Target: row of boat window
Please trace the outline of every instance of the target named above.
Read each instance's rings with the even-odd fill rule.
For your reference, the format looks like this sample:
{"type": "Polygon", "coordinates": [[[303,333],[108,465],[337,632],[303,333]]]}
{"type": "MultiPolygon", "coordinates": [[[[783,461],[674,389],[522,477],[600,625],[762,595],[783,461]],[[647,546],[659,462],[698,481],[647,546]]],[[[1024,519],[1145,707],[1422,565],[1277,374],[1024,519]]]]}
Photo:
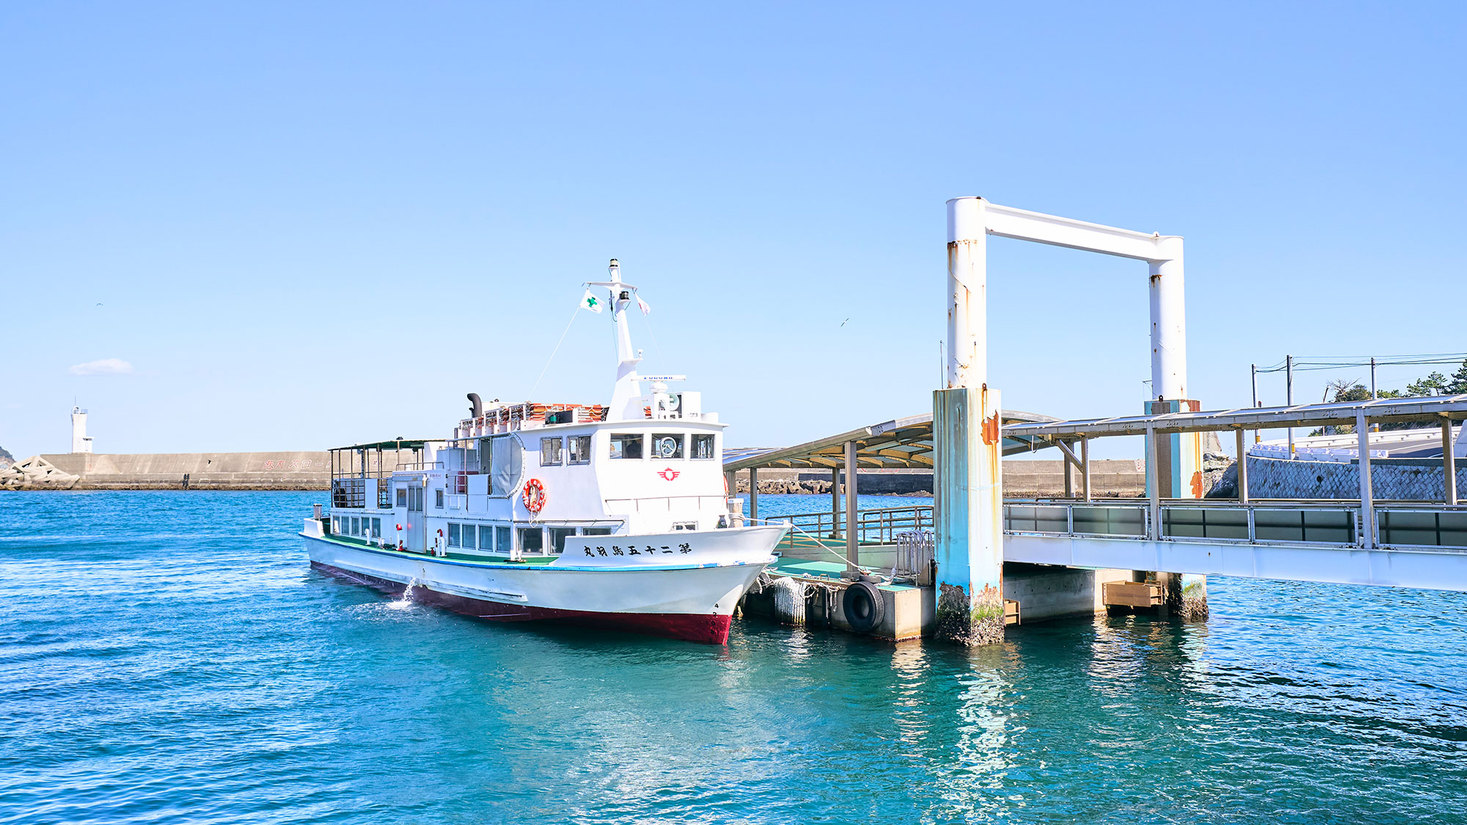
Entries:
{"type": "Polygon", "coordinates": [[[339,516],[334,518],[333,531],[335,533],[367,538],[381,538],[381,518],[339,516]]]}
{"type": "MultiPolygon", "coordinates": [[[[711,434],[693,434],[690,440],[682,433],[652,433],[651,437],[651,454],[661,460],[681,459],[687,457],[697,460],[712,460],[715,456],[715,436],[711,434]]],[[[551,466],[585,464],[591,461],[591,435],[563,437],[545,437],[540,439],[541,466],[551,466]]],[[[647,435],[642,433],[611,433],[609,458],[614,459],[642,459],[648,455],[646,444],[647,435]]]]}
{"type": "MultiPolygon", "coordinates": [[[[449,522],[447,530],[447,546],[451,548],[474,549],[499,553],[511,553],[513,535],[512,528],[506,525],[479,525],[468,523],[449,522]]],[[[558,554],[562,551],[565,539],[579,534],[577,528],[559,527],[523,527],[518,529],[520,552],[531,554],[544,553],[548,537],[550,552],[558,554]]],[[[582,528],[579,535],[609,535],[612,531],[608,528],[582,528]]]]}

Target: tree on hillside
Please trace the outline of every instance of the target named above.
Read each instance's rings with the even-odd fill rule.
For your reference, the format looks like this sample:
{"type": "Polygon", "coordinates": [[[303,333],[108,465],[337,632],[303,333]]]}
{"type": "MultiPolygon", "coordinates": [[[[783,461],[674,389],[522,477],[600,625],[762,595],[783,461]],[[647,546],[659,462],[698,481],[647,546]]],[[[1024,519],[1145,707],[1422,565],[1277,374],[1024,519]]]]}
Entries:
{"type": "Polygon", "coordinates": [[[1467,394],[1467,359],[1463,363],[1453,375],[1446,387],[1445,392],[1448,394],[1467,394]]]}
{"type": "MultiPolygon", "coordinates": [[[[1331,381],[1326,387],[1326,399],[1330,391],[1334,390],[1332,403],[1344,403],[1371,400],[1371,394],[1368,388],[1352,379],[1331,381]]],[[[1354,425],[1330,425],[1309,432],[1310,436],[1354,433],[1354,425]]]]}
{"type": "Polygon", "coordinates": [[[1432,396],[1446,394],[1448,385],[1446,377],[1440,372],[1434,371],[1426,377],[1411,383],[1406,387],[1406,395],[1412,397],[1432,396]]]}

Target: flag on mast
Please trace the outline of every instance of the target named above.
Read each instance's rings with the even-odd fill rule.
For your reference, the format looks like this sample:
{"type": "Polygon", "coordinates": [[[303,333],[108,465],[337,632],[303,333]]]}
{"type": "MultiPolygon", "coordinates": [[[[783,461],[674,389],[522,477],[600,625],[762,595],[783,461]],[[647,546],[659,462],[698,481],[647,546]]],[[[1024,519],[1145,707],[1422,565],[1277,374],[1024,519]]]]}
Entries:
{"type": "Polygon", "coordinates": [[[593,295],[592,291],[588,288],[585,292],[580,303],[580,308],[585,309],[598,314],[602,312],[603,308],[602,303],[597,297],[593,295]]]}
{"type": "Polygon", "coordinates": [[[651,310],[650,306],[638,294],[636,298],[639,308],[644,316],[649,315],[651,310]]]}

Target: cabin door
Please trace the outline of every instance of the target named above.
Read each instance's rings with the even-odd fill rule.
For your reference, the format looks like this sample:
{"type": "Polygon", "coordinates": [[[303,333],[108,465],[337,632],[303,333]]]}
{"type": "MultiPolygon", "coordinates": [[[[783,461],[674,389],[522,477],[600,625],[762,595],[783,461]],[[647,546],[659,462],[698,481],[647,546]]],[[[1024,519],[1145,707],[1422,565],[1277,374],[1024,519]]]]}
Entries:
{"type": "Polygon", "coordinates": [[[425,541],[426,527],[424,513],[424,488],[418,485],[412,485],[407,488],[406,541],[406,549],[422,553],[425,549],[425,541]]]}

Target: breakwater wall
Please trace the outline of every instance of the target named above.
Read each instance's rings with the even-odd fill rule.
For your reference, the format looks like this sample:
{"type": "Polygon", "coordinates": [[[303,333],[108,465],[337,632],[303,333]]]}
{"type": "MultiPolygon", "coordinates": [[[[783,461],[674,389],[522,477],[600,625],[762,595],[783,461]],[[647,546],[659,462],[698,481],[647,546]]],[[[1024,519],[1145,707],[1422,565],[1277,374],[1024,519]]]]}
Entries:
{"type": "MultiPolygon", "coordinates": [[[[1250,497],[1259,499],[1276,498],[1311,499],[1359,499],[1359,462],[1346,463],[1250,457],[1247,461],[1250,497]]],[[[1372,495],[1376,500],[1441,501],[1444,496],[1444,467],[1439,459],[1384,459],[1374,459],[1370,462],[1372,495]]],[[[1214,498],[1237,498],[1236,465],[1230,465],[1208,495],[1214,498]]],[[[1458,492],[1467,490],[1467,466],[1459,463],[1456,474],[1458,492]]]]}
{"type": "Polygon", "coordinates": [[[330,466],[328,453],[324,451],[152,454],[48,454],[40,457],[62,471],[79,477],[72,489],[225,489],[248,490],[327,490],[330,485],[330,466]]]}
{"type": "MultiPolygon", "coordinates": [[[[48,454],[38,457],[54,467],[57,481],[46,483],[17,481],[17,489],[225,489],[248,490],[327,490],[330,485],[329,455],[324,451],[142,454],[48,454]]],[[[1057,496],[1063,493],[1063,462],[1055,460],[1009,460],[1004,465],[1005,495],[1015,498],[1057,496]]],[[[1140,462],[1132,460],[1096,460],[1091,471],[1093,494],[1100,497],[1138,497],[1144,495],[1145,474],[1140,462]]],[[[862,494],[932,495],[932,472],[923,470],[861,470],[857,486],[862,494]]],[[[764,469],[759,471],[759,493],[830,493],[830,471],[764,469]]],[[[748,493],[747,473],[737,475],[738,493],[748,493]]],[[[1074,489],[1078,495],[1080,474],[1074,472],[1074,489]]]]}

